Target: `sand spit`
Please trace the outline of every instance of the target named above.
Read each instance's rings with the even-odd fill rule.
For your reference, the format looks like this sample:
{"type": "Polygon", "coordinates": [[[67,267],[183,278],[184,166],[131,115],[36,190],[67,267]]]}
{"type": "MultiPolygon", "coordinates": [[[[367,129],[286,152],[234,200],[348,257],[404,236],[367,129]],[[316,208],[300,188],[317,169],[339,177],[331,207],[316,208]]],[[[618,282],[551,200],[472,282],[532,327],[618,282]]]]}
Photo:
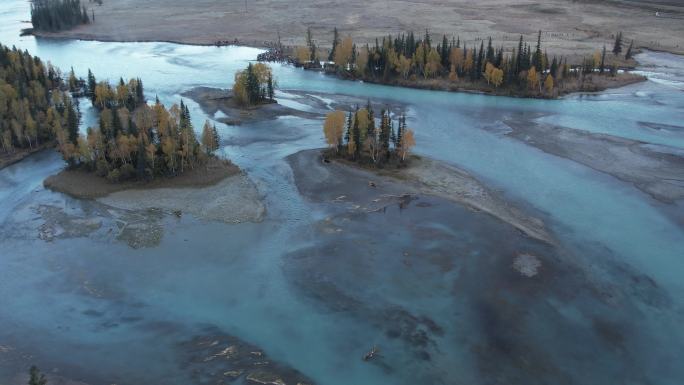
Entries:
{"type": "Polygon", "coordinates": [[[603,134],[593,133],[575,129],[525,121],[510,120],[505,123],[513,129],[508,135],[551,154],[572,160],[598,171],[604,172],[633,185],[660,202],[671,203],[684,199],[684,154],[679,150],[665,146],[650,144],[629,139],[603,134]]]}
{"type": "Polygon", "coordinates": [[[530,237],[549,243],[554,243],[553,237],[549,233],[541,219],[530,216],[509,202],[505,200],[467,172],[456,167],[430,159],[422,158],[413,160],[409,168],[400,172],[407,176],[408,181],[419,189],[422,193],[436,195],[468,206],[487,213],[515,227],[530,237]]]}
{"type": "Polygon", "coordinates": [[[529,237],[550,244],[555,244],[554,238],[547,230],[542,220],[529,215],[505,200],[468,173],[455,167],[433,160],[421,158],[412,159],[410,168],[400,170],[366,170],[343,161],[327,163],[323,162],[320,150],[308,150],[292,155],[288,159],[294,171],[297,185],[303,195],[320,199],[334,201],[355,201],[357,205],[369,211],[380,210],[384,204],[410,199],[412,195],[425,194],[437,196],[466,206],[474,210],[481,211],[511,225],[529,237]],[[348,175],[368,179],[368,186],[354,192],[357,196],[338,194],[345,190],[345,179],[348,175]],[[386,193],[380,196],[374,186],[383,185],[386,193]]]}

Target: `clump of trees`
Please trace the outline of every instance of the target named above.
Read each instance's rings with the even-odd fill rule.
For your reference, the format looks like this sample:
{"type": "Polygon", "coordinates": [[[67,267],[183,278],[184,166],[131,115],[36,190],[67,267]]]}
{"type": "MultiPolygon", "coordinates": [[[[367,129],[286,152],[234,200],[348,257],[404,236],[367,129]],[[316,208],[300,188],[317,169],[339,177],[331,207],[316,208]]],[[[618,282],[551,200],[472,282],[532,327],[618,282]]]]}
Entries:
{"type": "Polygon", "coordinates": [[[254,64],[250,63],[246,69],[236,73],[233,88],[233,95],[237,103],[242,106],[248,106],[274,102],[274,90],[275,86],[271,68],[267,64],[261,63],[254,64]]]}
{"type": "MultiPolygon", "coordinates": [[[[350,37],[341,38],[335,28],[332,49],[328,58],[332,63],[326,64],[326,69],[331,69],[343,77],[357,78],[383,83],[395,83],[403,85],[422,84],[433,84],[443,88],[465,88],[490,91],[500,94],[512,94],[528,96],[554,97],[564,90],[577,91],[588,87],[596,75],[604,75],[603,66],[600,56],[585,59],[581,64],[570,65],[564,57],[549,56],[542,46],[542,31],[538,33],[536,45],[530,45],[520,36],[519,45],[508,50],[502,46],[495,46],[491,38],[469,46],[457,36],[450,39],[445,35],[435,42],[427,29],[422,37],[416,36],[413,32],[376,39],[374,46],[367,44],[363,47],[357,47],[350,37]]],[[[301,47],[295,50],[294,61],[305,67],[320,67],[309,29],[307,33],[307,47],[301,47]]],[[[622,52],[622,33],[616,36],[613,51],[616,56],[622,52]]],[[[616,76],[617,67],[604,73],[608,76],[616,76]]]]}
{"type": "Polygon", "coordinates": [[[347,114],[339,110],[329,113],[325,119],[323,129],[326,141],[329,147],[329,155],[344,158],[362,164],[380,167],[393,164],[399,166],[405,164],[412,149],[416,143],[413,131],[407,127],[405,115],[399,116],[395,125],[389,110],[382,110],[378,121],[376,121],[374,110],[369,102],[365,108],[361,108],[347,114]]]}
{"type": "Polygon", "coordinates": [[[32,149],[56,138],[58,134],[74,139],[77,137],[79,115],[75,104],[70,95],[59,70],[24,51],[0,45],[0,142],[5,153],[10,154],[23,149],[32,149]]]}
{"type": "Polygon", "coordinates": [[[71,28],[77,25],[91,23],[85,6],[81,6],[80,0],[33,0],[31,7],[31,20],[34,29],[53,32],[71,28]]]}
{"type": "Polygon", "coordinates": [[[88,128],[86,135],[78,135],[75,140],[58,136],[59,148],[65,160],[73,167],[95,172],[113,182],[132,179],[149,180],[159,176],[173,176],[205,163],[219,147],[219,137],[215,127],[206,122],[202,136],[202,144],[198,141],[193,128],[188,107],[181,101],[180,105],[174,104],[169,110],[157,100],[152,107],[140,99],[134,110],[129,111],[125,101],[141,87],[139,80],[133,79],[127,84],[120,81],[116,98],[103,91],[109,88],[102,83],[97,84],[96,95],[106,95],[102,97],[96,96],[96,106],[101,109],[99,127],[88,128]]]}

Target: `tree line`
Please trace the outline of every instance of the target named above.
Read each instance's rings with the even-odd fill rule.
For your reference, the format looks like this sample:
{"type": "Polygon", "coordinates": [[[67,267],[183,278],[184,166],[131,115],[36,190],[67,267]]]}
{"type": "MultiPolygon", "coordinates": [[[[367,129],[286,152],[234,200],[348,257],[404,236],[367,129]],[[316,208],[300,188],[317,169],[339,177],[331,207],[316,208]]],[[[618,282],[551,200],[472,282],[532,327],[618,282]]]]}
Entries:
{"type": "Polygon", "coordinates": [[[122,79],[115,85],[98,81],[89,69],[87,79],[78,79],[72,68],[65,81],[59,70],[24,51],[0,45],[0,141],[4,152],[10,154],[18,150],[35,148],[43,143],[55,141],[58,149],[70,167],[92,171],[113,181],[137,178],[148,180],[158,176],[172,176],[203,163],[218,149],[220,140],[216,127],[206,122],[200,138],[196,138],[188,108],[183,102],[168,109],[157,100],[151,107],[146,101],[142,79],[132,79],[126,82],[122,79]],[[80,113],[71,93],[89,97],[99,112],[99,126],[88,128],[86,135],[79,132],[80,113]]]}
{"type": "MultiPolygon", "coordinates": [[[[420,38],[412,32],[395,36],[390,35],[376,40],[374,45],[367,44],[363,47],[357,47],[349,36],[340,39],[336,27],[333,32],[333,40],[326,67],[345,77],[351,77],[378,82],[406,84],[412,82],[443,80],[466,87],[500,90],[506,90],[519,94],[534,96],[555,96],[565,82],[591,82],[593,77],[584,75],[617,75],[617,64],[608,65],[606,55],[599,52],[583,60],[581,64],[568,64],[566,57],[550,57],[542,46],[542,34],[540,30],[534,47],[527,43],[521,34],[517,47],[507,50],[501,45],[495,46],[491,38],[470,47],[457,36],[449,39],[444,34],[440,40],[434,41],[428,30],[420,38]]],[[[307,33],[307,47],[296,47],[293,58],[298,64],[308,68],[320,68],[320,54],[309,29],[307,33]]],[[[614,59],[622,55],[622,33],[618,33],[613,50],[614,59]]],[[[632,57],[633,41],[625,54],[626,60],[632,57]]]]}
{"type": "Polygon", "coordinates": [[[407,159],[410,152],[415,145],[415,139],[413,131],[406,126],[406,117],[402,114],[394,123],[389,110],[382,109],[378,122],[376,122],[375,113],[369,101],[365,108],[358,108],[353,112],[348,113],[338,110],[327,114],[323,127],[324,135],[330,150],[329,154],[333,156],[342,157],[355,162],[380,167],[390,164],[402,165],[407,159]]]}
{"type": "Polygon", "coordinates": [[[31,21],[34,29],[53,32],[71,28],[78,25],[91,23],[85,6],[81,6],[80,0],[33,0],[31,7],[31,21]]]}
{"type": "Polygon", "coordinates": [[[198,141],[193,127],[188,107],[182,101],[168,109],[157,99],[150,107],[145,98],[142,80],[132,79],[126,82],[121,78],[115,87],[106,82],[97,82],[94,75],[89,69],[87,81],[76,81],[85,85],[84,93],[92,99],[93,105],[100,112],[98,127],[89,127],[85,135],[79,134],[75,137],[57,134],[57,138],[60,151],[70,167],[91,171],[114,182],[132,179],[149,180],[159,176],[173,176],[205,163],[219,147],[220,140],[216,127],[207,121],[198,141]]]}
{"type": "Polygon", "coordinates": [[[77,106],[73,100],[59,70],[48,64],[43,63],[40,58],[31,56],[27,51],[22,51],[15,48],[10,49],[0,44],[0,141],[4,152],[8,154],[18,150],[35,148],[46,142],[54,140],[59,132],[73,140],[77,137],[79,116],[77,106]]]}

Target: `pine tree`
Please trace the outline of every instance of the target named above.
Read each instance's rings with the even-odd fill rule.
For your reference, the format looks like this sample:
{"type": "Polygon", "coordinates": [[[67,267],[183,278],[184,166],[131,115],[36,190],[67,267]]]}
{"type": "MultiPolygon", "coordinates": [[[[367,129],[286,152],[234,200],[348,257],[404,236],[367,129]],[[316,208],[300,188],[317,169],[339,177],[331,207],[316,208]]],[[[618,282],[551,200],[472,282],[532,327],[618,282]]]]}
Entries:
{"type": "Polygon", "coordinates": [[[47,380],[43,374],[41,374],[39,369],[35,366],[31,366],[29,373],[30,375],[28,385],[45,385],[47,384],[47,380]]]}
{"type": "Polygon", "coordinates": [[[449,43],[445,34],[443,37],[440,54],[441,60],[441,64],[443,68],[448,68],[449,64],[449,43]]]}
{"type": "Polygon", "coordinates": [[[91,70],[89,68],[88,71],[88,77],[87,79],[88,89],[87,91],[93,102],[94,102],[95,98],[95,89],[97,85],[96,79],[91,70]]]}
{"type": "Polygon", "coordinates": [[[523,62],[524,46],[523,36],[521,35],[520,34],[519,44],[517,52],[516,65],[516,75],[520,73],[523,69],[527,69],[526,68],[522,66],[523,62]]]}
{"type": "Polygon", "coordinates": [[[354,143],[354,159],[360,159],[361,143],[361,131],[359,126],[358,109],[355,115],[354,119],[354,123],[352,133],[352,139],[354,143]]]}
{"type": "Polygon", "coordinates": [[[333,38],[332,47],[330,53],[328,57],[328,61],[333,61],[334,59],[337,46],[339,43],[338,29],[335,26],[333,33],[333,38]]]}
{"type": "Polygon", "coordinates": [[[603,47],[601,59],[599,67],[599,71],[602,75],[605,69],[605,65],[606,49],[605,44],[603,47]]]}
{"type": "Polygon", "coordinates": [[[622,51],[622,32],[619,32],[616,36],[616,37],[613,49],[613,54],[616,55],[620,54],[622,51]]]}
{"type": "Polygon", "coordinates": [[[625,55],[625,59],[628,60],[632,58],[632,54],[633,46],[634,41],[632,40],[629,45],[625,55]]]}
{"type": "Polygon", "coordinates": [[[538,35],[538,39],[536,49],[533,57],[532,64],[535,68],[538,73],[542,73],[544,69],[543,66],[543,60],[541,46],[541,30],[539,30],[538,35]]]}
{"type": "Polygon", "coordinates": [[[70,143],[76,144],[79,132],[79,117],[73,104],[71,100],[67,99],[65,106],[65,110],[67,114],[67,124],[68,138],[70,143]]]}

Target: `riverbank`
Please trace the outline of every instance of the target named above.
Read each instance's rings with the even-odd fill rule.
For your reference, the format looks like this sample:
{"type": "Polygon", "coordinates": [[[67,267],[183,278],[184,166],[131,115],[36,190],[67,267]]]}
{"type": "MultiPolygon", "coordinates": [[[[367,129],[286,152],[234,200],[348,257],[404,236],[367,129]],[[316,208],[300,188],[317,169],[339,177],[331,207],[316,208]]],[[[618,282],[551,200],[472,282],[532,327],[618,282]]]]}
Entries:
{"type": "Polygon", "coordinates": [[[473,210],[486,213],[512,226],[529,237],[550,244],[555,244],[555,240],[541,219],[532,216],[505,199],[464,170],[438,161],[420,157],[413,157],[406,169],[372,169],[362,168],[350,162],[342,160],[334,160],[329,163],[323,161],[321,150],[304,150],[287,158],[295,174],[295,181],[301,193],[307,197],[329,201],[338,200],[355,203],[360,209],[371,211],[382,209],[383,205],[412,199],[412,195],[426,194],[440,197],[465,206],[473,210]],[[366,179],[368,185],[350,192],[347,178],[366,179]],[[392,187],[380,195],[378,186],[391,185],[392,187]]]}
{"type": "Polygon", "coordinates": [[[227,178],[240,173],[240,168],[228,161],[212,157],[206,164],[186,171],[174,177],[158,177],[149,182],[139,181],[110,182],[105,178],[97,176],[95,173],[82,170],[72,170],[66,169],[55,175],[46,178],[43,184],[46,188],[63,193],[79,199],[91,199],[103,197],[116,192],[134,189],[146,190],[164,188],[200,188],[214,185],[227,178]]]}
{"type": "Polygon", "coordinates": [[[339,74],[335,72],[328,72],[329,75],[345,80],[362,81],[382,85],[440,91],[472,93],[499,96],[529,98],[552,99],[575,93],[581,93],[600,92],[609,89],[622,87],[648,80],[645,76],[629,73],[622,73],[614,77],[606,76],[590,75],[585,77],[585,81],[581,82],[576,79],[561,83],[561,87],[555,87],[553,94],[539,93],[531,93],[526,90],[522,92],[518,88],[506,87],[495,87],[484,82],[474,82],[457,80],[451,81],[445,78],[425,79],[406,79],[396,78],[389,81],[383,81],[365,77],[361,79],[339,74]]]}
{"type": "Polygon", "coordinates": [[[16,163],[26,158],[31,155],[46,149],[51,148],[56,144],[51,141],[49,141],[32,148],[14,149],[13,153],[8,153],[4,152],[0,153],[0,170],[11,165],[16,163]]]}

